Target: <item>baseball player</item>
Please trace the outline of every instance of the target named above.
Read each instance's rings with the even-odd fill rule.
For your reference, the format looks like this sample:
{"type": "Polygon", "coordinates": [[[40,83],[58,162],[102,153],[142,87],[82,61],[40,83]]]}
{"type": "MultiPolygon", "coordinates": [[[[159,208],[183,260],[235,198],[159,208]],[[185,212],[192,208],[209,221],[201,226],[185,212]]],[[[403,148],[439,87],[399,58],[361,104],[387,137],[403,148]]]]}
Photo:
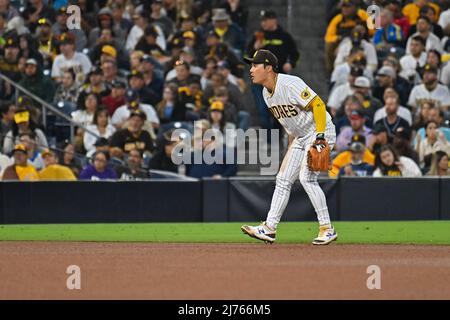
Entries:
{"type": "Polygon", "coordinates": [[[242,226],[241,229],[245,234],[268,243],[275,243],[276,230],[289,199],[291,187],[295,180],[299,179],[309,197],[316,212],[319,223],[319,233],[312,243],[316,245],[325,245],[337,239],[337,234],[331,224],[325,196],[317,181],[318,171],[312,171],[310,152],[314,148],[315,154],[322,155],[332,149],[336,139],[335,127],[323,101],[303,80],[295,76],[278,73],[277,67],[278,63],[276,56],[269,51],[261,49],[256,52],[252,58],[244,58],[245,62],[251,65],[250,74],[252,82],[263,86],[263,97],[271,113],[281,124],[289,135],[289,146],[276,178],[276,185],[267,219],[260,226],[242,226]]]}

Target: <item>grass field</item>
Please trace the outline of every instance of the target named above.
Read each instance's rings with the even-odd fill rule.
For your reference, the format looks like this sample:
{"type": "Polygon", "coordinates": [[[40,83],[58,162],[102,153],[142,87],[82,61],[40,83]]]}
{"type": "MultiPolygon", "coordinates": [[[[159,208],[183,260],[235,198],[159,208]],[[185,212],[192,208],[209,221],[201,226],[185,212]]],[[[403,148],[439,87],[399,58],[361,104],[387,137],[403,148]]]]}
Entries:
{"type": "MultiPolygon", "coordinates": [[[[0,241],[83,241],[106,242],[171,242],[178,243],[182,242],[195,243],[256,243],[257,241],[242,234],[239,227],[244,223],[144,223],[140,224],[61,224],[39,225],[0,225],[0,241]]],[[[335,222],[334,225],[339,235],[338,244],[435,244],[450,245],[450,221],[403,221],[401,222],[335,222]]],[[[317,234],[317,222],[286,222],[279,225],[277,236],[277,243],[309,243],[317,234]]]]}

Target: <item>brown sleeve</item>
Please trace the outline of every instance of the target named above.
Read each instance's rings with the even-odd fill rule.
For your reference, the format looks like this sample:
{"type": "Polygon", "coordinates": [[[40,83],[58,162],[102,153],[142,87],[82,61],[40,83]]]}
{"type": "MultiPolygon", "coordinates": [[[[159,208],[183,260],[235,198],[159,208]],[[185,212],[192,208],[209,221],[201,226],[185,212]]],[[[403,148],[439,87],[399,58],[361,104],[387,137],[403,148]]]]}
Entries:
{"type": "Polygon", "coordinates": [[[4,172],[3,175],[2,180],[19,180],[19,178],[15,169],[15,165],[10,165],[12,166],[7,167],[4,172]]]}

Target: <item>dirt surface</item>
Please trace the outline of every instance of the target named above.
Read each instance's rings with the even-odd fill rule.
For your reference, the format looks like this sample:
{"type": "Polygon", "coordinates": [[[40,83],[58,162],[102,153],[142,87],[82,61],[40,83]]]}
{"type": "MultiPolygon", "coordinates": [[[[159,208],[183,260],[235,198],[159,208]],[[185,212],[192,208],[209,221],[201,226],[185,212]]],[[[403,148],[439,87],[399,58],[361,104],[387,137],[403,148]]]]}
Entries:
{"type": "Polygon", "coordinates": [[[314,247],[310,245],[218,244],[164,244],[130,243],[30,242],[0,242],[0,299],[450,299],[450,246],[341,245],[333,245],[326,247],[314,247]],[[68,275],[65,271],[69,265],[78,265],[81,270],[81,290],[68,290],[66,286],[68,275]],[[368,265],[378,265],[381,270],[381,290],[369,290],[366,286],[368,265]]]}

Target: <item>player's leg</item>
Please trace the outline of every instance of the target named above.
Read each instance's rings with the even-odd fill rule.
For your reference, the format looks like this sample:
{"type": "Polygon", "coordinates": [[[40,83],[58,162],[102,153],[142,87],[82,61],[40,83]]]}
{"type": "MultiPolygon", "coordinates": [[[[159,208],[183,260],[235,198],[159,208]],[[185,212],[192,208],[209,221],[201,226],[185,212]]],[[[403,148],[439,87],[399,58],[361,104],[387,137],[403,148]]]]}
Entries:
{"type": "Polygon", "coordinates": [[[269,243],[275,242],[276,228],[288,202],[292,185],[298,176],[301,159],[301,150],[297,140],[294,140],[288,150],[284,158],[278,174],[276,178],[276,185],[267,219],[259,226],[242,226],[241,230],[250,236],[269,243]]]}
{"type": "MultiPolygon", "coordinates": [[[[319,223],[319,233],[318,237],[314,239],[313,244],[327,244],[337,239],[337,234],[331,224],[325,195],[318,183],[317,179],[319,172],[310,171],[307,165],[307,156],[306,156],[309,145],[305,150],[305,154],[302,159],[299,176],[300,181],[312,204],[317,215],[319,223]]],[[[331,148],[332,148],[335,140],[331,139],[331,148]]]]}

